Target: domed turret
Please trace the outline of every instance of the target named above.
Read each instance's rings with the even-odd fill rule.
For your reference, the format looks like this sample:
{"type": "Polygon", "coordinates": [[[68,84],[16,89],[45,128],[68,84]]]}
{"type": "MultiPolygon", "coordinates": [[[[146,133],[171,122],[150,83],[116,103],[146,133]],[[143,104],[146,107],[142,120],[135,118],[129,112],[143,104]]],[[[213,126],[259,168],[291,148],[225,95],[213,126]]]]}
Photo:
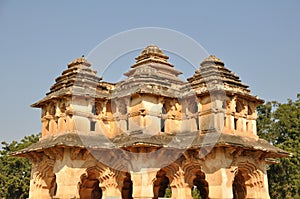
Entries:
{"type": "Polygon", "coordinates": [[[84,54],[82,57],[74,59],[75,60],[71,60],[73,61],[69,63],[68,66],[69,68],[73,66],[75,66],[81,64],[85,66],[90,67],[91,65],[91,64],[84,56],[84,54]]]}
{"type": "Polygon", "coordinates": [[[168,62],[169,57],[165,55],[163,51],[158,47],[157,46],[152,44],[152,45],[147,46],[141,53],[138,57],[134,58],[136,59],[136,64],[135,64],[131,67],[133,68],[137,66],[145,63],[152,62],[160,63],[173,67],[173,65],[172,64],[168,62]]]}
{"type": "Polygon", "coordinates": [[[206,58],[202,61],[200,65],[203,66],[207,64],[213,63],[217,65],[221,65],[224,66],[224,62],[220,59],[214,55],[210,55],[210,56],[206,58]]]}

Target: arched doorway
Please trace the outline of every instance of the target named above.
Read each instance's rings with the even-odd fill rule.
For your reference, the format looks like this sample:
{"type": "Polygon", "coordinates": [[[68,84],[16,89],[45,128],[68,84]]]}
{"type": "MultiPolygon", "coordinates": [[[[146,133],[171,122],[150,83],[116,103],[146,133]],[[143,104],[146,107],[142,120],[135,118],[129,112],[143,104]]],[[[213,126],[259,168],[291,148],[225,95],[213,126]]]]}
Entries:
{"type": "Polygon", "coordinates": [[[233,191],[233,199],[245,199],[247,194],[246,186],[245,183],[245,179],[240,170],[238,170],[237,174],[235,176],[232,187],[233,191]]]}
{"type": "Polygon", "coordinates": [[[102,197],[102,190],[99,185],[100,183],[97,177],[94,173],[88,173],[88,175],[84,174],[81,177],[81,182],[79,185],[79,191],[80,199],[101,199],[102,197]]]}
{"type": "Polygon", "coordinates": [[[126,176],[123,182],[122,193],[122,199],[133,199],[132,195],[133,185],[132,180],[131,182],[131,177],[129,173],[126,173],[126,176]]]}
{"type": "Polygon", "coordinates": [[[203,172],[199,171],[195,173],[195,177],[193,181],[193,185],[194,185],[192,189],[192,195],[194,199],[208,199],[208,184],[205,179],[205,174],[203,172]]]}
{"type": "Polygon", "coordinates": [[[159,197],[170,198],[172,194],[170,186],[170,182],[167,176],[166,177],[166,172],[162,170],[158,171],[158,172],[156,176],[156,179],[154,183],[153,189],[154,193],[154,198],[152,199],[158,199],[159,197]]]}

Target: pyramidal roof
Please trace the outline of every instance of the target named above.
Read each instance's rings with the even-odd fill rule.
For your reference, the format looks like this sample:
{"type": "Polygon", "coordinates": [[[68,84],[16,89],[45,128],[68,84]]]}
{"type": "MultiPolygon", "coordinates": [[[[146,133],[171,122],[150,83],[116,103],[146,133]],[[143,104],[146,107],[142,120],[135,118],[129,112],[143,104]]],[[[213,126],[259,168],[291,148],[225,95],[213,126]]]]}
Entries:
{"type": "Polygon", "coordinates": [[[231,91],[237,93],[242,93],[247,95],[251,95],[250,94],[249,86],[241,82],[240,78],[234,73],[232,73],[227,67],[226,69],[224,62],[220,59],[215,56],[215,55],[210,55],[210,56],[204,59],[201,63],[201,67],[197,70],[196,70],[194,75],[190,78],[188,78],[188,82],[189,82],[192,88],[196,89],[203,88],[209,86],[213,86],[210,88],[216,87],[221,85],[223,90],[227,91],[231,91]]]}
{"type": "Polygon", "coordinates": [[[166,75],[169,74],[173,79],[177,79],[178,74],[179,75],[183,73],[179,71],[174,68],[173,64],[172,64],[168,61],[169,57],[166,55],[164,53],[158,46],[152,44],[148,46],[141,52],[139,56],[135,58],[136,62],[135,64],[131,66],[131,70],[130,70],[123,75],[130,76],[137,70],[135,69],[139,68],[149,66],[157,70],[166,74],[166,75]]]}
{"type": "Polygon", "coordinates": [[[71,96],[76,95],[100,98],[109,98],[126,96],[136,93],[149,93],[171,97],[178,97],[187,93],[205,94],[214,90],[221,90],[232,94],[236,93],[256,100],[263,101],[251,95],[248,85],[244,84],[237,75],[226,68],[224,62],[215,56],[211,55],[203,60],[200,68],[196,70],[193,76],[184,81],[178,77],[182,73],[174,68],[173,64],[169,63],[169,57],[158,47],[154,45],[149,45],[135,58],[136,63],[131,66],[130,70],[125,73],[126,79],[115,84],[104,82],[99,82],[103,79],[98,77],[95,70],[91,69],[91,63],[83,56],[74,60],[68,64],[68,68],[62,72],[60,76],[56,78],[55,83],[51,87],[45,98],[32,105],[34,107],[40,107],[49,100],[65,96],[71,96]]]}
{"type": "Polygon", "coordinates": [[[134,59],[136,59],[136,63],[131,67],[134,68],[140,65],[151,62],[159,63],[172,67],[174,66],[172,64],[168,62],[169,57],[164,54],[164,52],[157,46],[152,44],[148,46],[147,46],[140,54],[139,56],[134,59]]]}
{"type": "Polygon", "coordinates": [[[90,67],[91,63],[83,56],[75,59],[70,63],[68,64],[68,68],[62,72],[60,76],[56,78],[54,85],[50,86],[50,91],[47,93],[45,98],[36,103],[32,104],[32,107],[38,107],[42,104],[51,99],[59,97],[66,95],[76,95],[76,93],[83,95],[87,94],[88,95],[95,95],[96,91],[95,91],[98,85],[101,78],[96,75],[97,72],[90,67]]]}
{"type": "Polygon", "coordinates": [[[69,88],[75,85],[80,85],[80,83],[84,82],[86,87],[86,84],[90,84],[92,86],[97,84],[97,83],[102,79],[96,76],[96,71],[91,68],[90,69],[91,64],[83,55],[82,57],[75,59],[70,63],[69,62],[68,67],[69,68],[64,71],[63,71],[62,75],[57,78],[56,77],[55,83],[52,87],[51,85],[50,92],[46,93],[48,95],[57,91],[61,89],[64,89],[69,88]]]}
{"type": "MultiPolygon", "coordinates": [[[[170,91],[169,95],[177,95],[176,90],[179,91],[179,87],[185,84],[185,82],[177,76],[183,73],[174,68],[172,64],[168,61],[169,57],[158,47],[154,45],[149,45],[143,50],[141,52],[139,56],[134,59],[136,59],[136,63],[132,65],[130,70],[123,74],[128,77],[123,81],[116,84],[116,90],[113,92],[118,92],[122,97],[122,93],[131,94],[136,92],[140,92],[146,88],[152,90],[149,88],[163,88],[170,91]]],[[[159,93],[160,89],[156,89],[157,93],[158,94],[162,95],[162,93],[159,93]]],[[[155,91],[148,91],[153,93],[155,91]]]]}

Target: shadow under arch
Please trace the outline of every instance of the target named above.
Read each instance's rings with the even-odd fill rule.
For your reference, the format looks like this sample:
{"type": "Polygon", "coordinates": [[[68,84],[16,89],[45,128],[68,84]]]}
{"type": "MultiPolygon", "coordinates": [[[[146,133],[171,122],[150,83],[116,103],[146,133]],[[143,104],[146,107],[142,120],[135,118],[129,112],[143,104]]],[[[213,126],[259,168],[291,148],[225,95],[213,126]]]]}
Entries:
{"type": "Polygon", "coordinates": [[[185,175],[185,180],[188,184],[191,189],[191,195],[195,189],[196,189],[198,193],[197,196],[194,196],[195,199],[208,199],[209,193],[209,188],[208,183],[205,179],[206,177],[204,172],[201,167],[201,166],[202,165],[197,162],[186,162],[183,167],[183,168],[185,175]]]}
{"type": "Polygon", "coordinates": [[[206,180],[205,179],[205,175],[203,171],[199,170],[194,174],[193,184],[193,188],[191,190],[193,193],[193,189],[196,188],[198,190],[199,194],[198,198],[201,199],[208,199],[208,184],[206,180]]]}
{"type": "Polygon", "coordinates": [[[170,186],[170,181],[168,177],[167,176],[167,172],[163,169],[161,169],[157,172],[156,179],[153,183],[153,191],[154,195],[153,199],[163,198],[164,197],[171,197],[172,194],[170,186]],[[167,192],[167,196],[166,194],[167,192]]]}
{"type": "Polygon", "coordinates": [[[252,162],[246,161],[242,161],[237,164],[237,167],[234,172],[235,175],[232,184],[233,199],[256,198],[263,198],[267,197],[263,194],[265,193],[264,188],[265,190],[264,181],[264,173],[252,162]]]}
{"type": "Polygon", "coordinates": [[[238,170],[234,178],[232,186],[233,195],[233,199],[245,199],[247,195],[247,191],[245,181],[245,179],[243,175],[241,170],[238,170]]]}
{"type": "Polygon", "coordinates": [[[133,183],[131,179],[131,175],[127,172],[126,171],[125,177],[123,181],[123,185],[121,193],[122,195],[122,199],[133,199],[132,195],[133,191],[133,183]]]}
{"type": "Polygon", "coordinates": [[[102,189],[100,188],[99,174],[96,172],[98,171],[90,170],[83,174],[82,174],[80,178],[79,189],[79,193],[80,199],[102,199],[102,189]]]}

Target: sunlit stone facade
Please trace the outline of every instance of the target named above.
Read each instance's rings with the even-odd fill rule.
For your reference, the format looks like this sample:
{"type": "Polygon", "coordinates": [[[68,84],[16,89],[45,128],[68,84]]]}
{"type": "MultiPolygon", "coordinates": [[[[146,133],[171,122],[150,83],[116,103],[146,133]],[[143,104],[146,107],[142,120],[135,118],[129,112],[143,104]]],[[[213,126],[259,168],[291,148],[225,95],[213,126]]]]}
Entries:
{"type": "Polygon", "coordinates": [[[194,75],[185,81],[178,77],[181,73],[168,61],[168,57],[157,46],[151,45],[144,49],[136,59],[136,63],[124,74],[126,78],[122,81],[115,83],[104,82],[91,67],[91,63],[84,57],[73,60],[57,79],[44,98],[31,106],[41,109],[42,136],[39,142],[15,154],[30,159],[32,163],[32,172],[30,186],[30,199],[50,198],[63,199],[95,199],[101,198],[148,199],[164,197],[167,188],[172,191],[172,199],[192,199],[192,189],[198,189],[202,198],[269,198],[266,166],[271,158],[289,156],[287,152],[274,147],[257,136],[256,127],[257,112],[256,107],[264,101],[250,93],[248,86],[242,83],[239,77],[226,68],[223,62],[215,56],[210,56],[203,60],[200,68],[195,71],[194,75]]]}

